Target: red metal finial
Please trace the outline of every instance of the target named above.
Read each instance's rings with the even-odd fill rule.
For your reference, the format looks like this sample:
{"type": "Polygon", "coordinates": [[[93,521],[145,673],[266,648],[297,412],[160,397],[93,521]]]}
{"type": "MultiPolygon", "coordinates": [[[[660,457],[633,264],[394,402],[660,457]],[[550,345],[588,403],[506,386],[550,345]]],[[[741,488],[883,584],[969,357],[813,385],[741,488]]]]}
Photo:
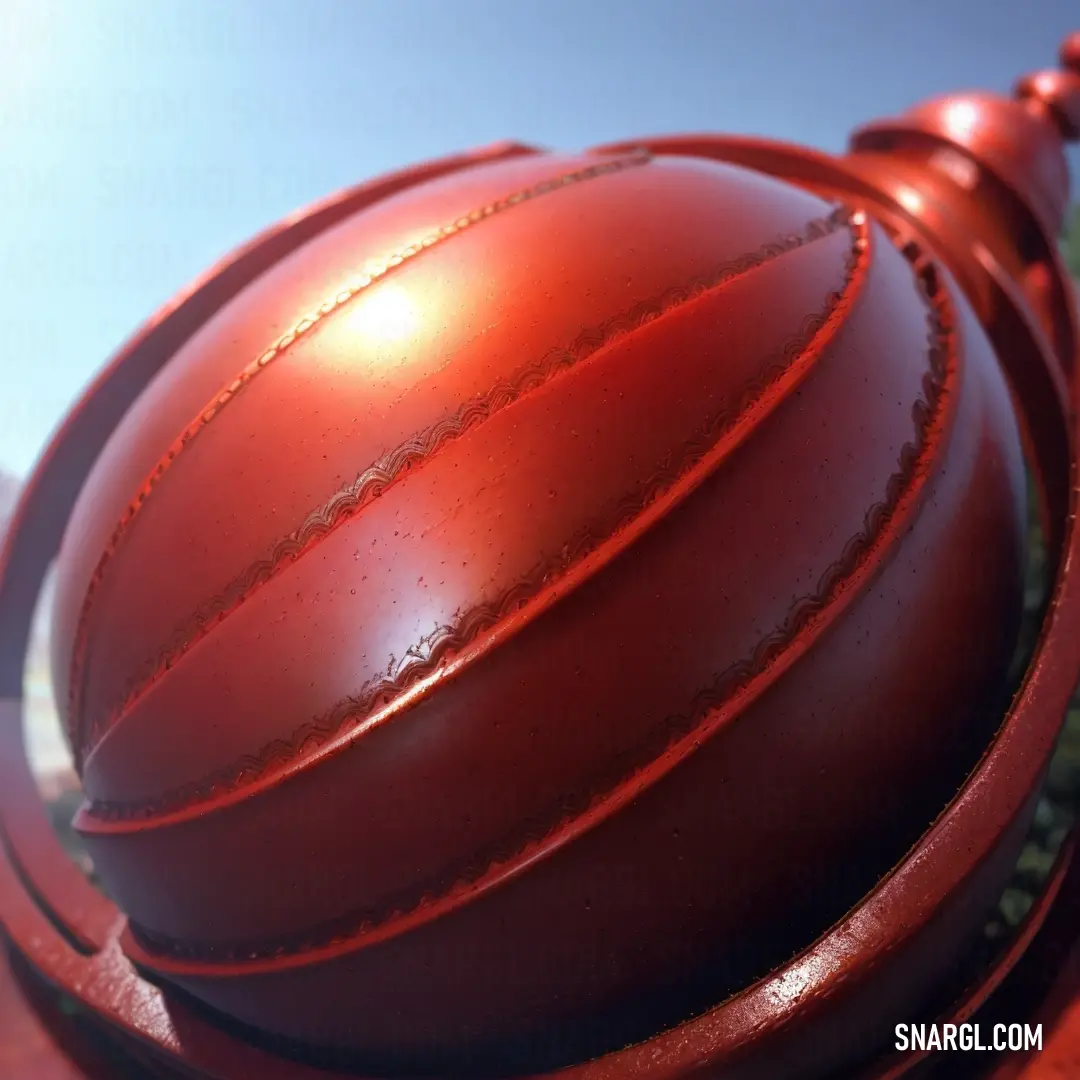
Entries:
{"type": "MultiPolygon", "coordinates": [[[[803,1077],[865,1064],[876,1080],[924,1073],[921,1050],[890,1052],[896,1019],[1043,1016],[1080,954],[1075,829],[1021,928],[992,947],[980,933],[1016,862],[1080,668],[1080,528],[1075,525],[1077,317],[1054,233],[1070,197],[1062,139],[1077,130],[1080,34],[1063,43],[1062,70],[1021,79],[1015,96],[953,94],[862,130],[845,157],[762,140],[705,135],[640,140],[566,156],[507,142],[405,170],[342,192],[266,231],[164,309],[115,357],[46,450],[0,545],[0,1043],[11,1028],[4,963],[67,994],[80,1023],[162,1076],[323,1080],[366,1074],[545,1075],[551,1080],[684,1080],[697,1075],[803,1077]],[[86,799],[76,821],[110,901],[67,860],[41,806],[23,749],[22,658],[42,580],[58,549],[54,635],[86,799]],[[1044,575],[1055,589],[1025,678],[1002,719],[1022,600],[1026,472],[1043,511],[1044,575]]],[[[37,1041],[75,1058],[76,1039],[48,1012],[37,1041]]]]}
{"type": "Polygon", "coordinates": [[[1054,125],[1064,140],[1074,141],[1080,138],[1080,33],[1074,33],[1065,39],[1059,52],[1060,68],[1045,70],[1027,75],[1018,80],[1014,87],[1014,95],[1030,112],[1054,125]]]}
{"type": "Polygon", "coordinates": [[[1023,77],[1015,85],[1012,98],[981,92],[954,94],[921,103],[898,118],[874,122],[854,133],[851,145],[855,151],[885,152],[937,143],[958,150],[1009,189],[1025,203],[1049,238],[1059,233],[1069,201],[1069,178],[1063,143],[1080,138],[1080,32],[1067,37],[1060,50],[1061,69],[1049,69],[1023,77]]]}

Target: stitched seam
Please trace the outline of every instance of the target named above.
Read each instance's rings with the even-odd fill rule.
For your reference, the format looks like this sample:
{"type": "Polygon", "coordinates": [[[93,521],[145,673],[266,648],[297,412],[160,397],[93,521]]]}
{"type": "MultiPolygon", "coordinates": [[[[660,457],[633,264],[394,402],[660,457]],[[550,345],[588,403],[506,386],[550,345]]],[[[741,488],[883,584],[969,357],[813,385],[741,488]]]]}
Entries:
{"type": "Polygon", "coordinates": [[[887,481],[883,498],[866,512],[863,528],[845,545],[840,556],[821,577],[815,591],[795,603],[781,626],[762,639],[747,657],[728,667],[709,685],[696,694],[684,712],[667,718],[651,737],[621,753],[590,786],[519,827],[510,839],[506,838],[379,906],[347,915],[301,933],[266,941],[224,945],[178,940],[131,924],[135,937],[149,950],[180,960],[221,963],[266,959],[336,947],[394,922],[419,915],[423,909],[452,902],[455,896],[473,890],[483,880],[502,876],[505,869],[548,848],[552,836],[602,802],[673,747],[708,738],[700,733],[708,720],[726,701],[773,666],[796,639],[811,631],[824,612],[876,553],[900,508],[914,496],[934,465],[939,441],[934,434],[941,425],[957,368],[952,312],[945,297],[933,287],[932,267],[928,276],[916,279],[928,293],[928,368],[911,411],[915,434],[900,450],[896,469],[887,481]]]}
{"type": "MultiPolygon", "coordinates": [[[[857,292],[851,286],[864,265],[867,233],[860,227],[854,230],[843,289],[828,295],[823,312],[806,318],[796,333],[786,341],[732,408],[715,417],[686,445],[678,450],[643,484],[623,498],[605,521],[589,523],[565,544],[555,561],[540,565],[504,592],[500,599],[474,606],[454,625],[440,625],[413,644],[398,661],[391,660],[385,675],[368,683],[361,691],[342,700],[320,717],[305,722],[287,739],[278,739],[199,780],[177,787],[149,801],[93,801],[88,812],[103,820],[144,820],[176,811],[218,795],[250,785],[308,755],[395,700],[448,659],[522,607],[614,535],[629,527],[649,506],[694,468],[725,434],[737,426],[742,419],[805,354],[828,325],[842,319],[857,292]]],[[[838,210],[835,220],[847,221],[846,212],[838,210]]]]}
{"type": "Polygon", "coordinates": [[[492,217],[518,205],[569,186],[650,162],[651,156],[645,151],[639,151],[547,179],[487,204],[455,219],[348,281],[319,306],[308,313],[244,368],[202,411],[175,440],[146,479],[122,515],[105,546],[89,582],[77,620],[69,682],[68,729],[77,765],[81,766],[88,750],[82,707],[90,614],[106,569],[135,518],[176,459],[245,387],[258,375],[322,321],[417,255],[492,217]]]}

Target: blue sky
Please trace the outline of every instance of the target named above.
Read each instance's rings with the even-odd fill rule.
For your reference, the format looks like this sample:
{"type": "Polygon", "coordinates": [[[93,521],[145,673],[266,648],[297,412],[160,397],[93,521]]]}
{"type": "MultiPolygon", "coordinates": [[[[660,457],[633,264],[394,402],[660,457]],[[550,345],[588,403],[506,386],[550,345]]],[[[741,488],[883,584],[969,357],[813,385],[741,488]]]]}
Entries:
{"type": "Polygon", "coordinates": [[[1016,75],[1054,63],[1059,39],[1080,24],[1078,0],[679,0],[640,3],[633,0],[386,0],[0,0],[0,326],[0,468],[24,473],[67,407],[107,356],[156,306],[231,247],[303,203],[381,170],[504,137],[568,148],[637,135],[694,130],[752,133],[839,150],[853,126],[944,91],[976,87],[1006,91],[1016,75]]]}

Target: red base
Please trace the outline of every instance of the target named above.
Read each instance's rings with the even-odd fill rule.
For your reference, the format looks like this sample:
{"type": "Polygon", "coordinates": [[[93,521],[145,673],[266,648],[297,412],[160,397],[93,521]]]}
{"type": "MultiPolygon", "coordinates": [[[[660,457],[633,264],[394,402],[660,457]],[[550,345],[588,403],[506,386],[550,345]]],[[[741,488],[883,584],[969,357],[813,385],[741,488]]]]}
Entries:
{"type": "Polygon", "coordinates": [[[143,1080],[146,1074],[137,1068],[125,1069],[103,1048],[94,1047],[92,1039],[73,1017],[66,1015],[43,988],[18,975],[7,955],[0,951],[0,1075],[6,1080],[143,1080]]]}
{"type": "MultiPolygon", "coordinates": [[[[1047,921],[1005,983],[974,1016],[984,1034],[995,1022],[1043,1024],[1043,1050],[1029,1053],[933,1054],[915,1068],[907,1055],[892,1068],[881,1063],[857,1080],[891,1080],[902,1075],[912,1080],[1070,1080],[1080,1077],[1080,916],[1080,865],[1073,863],[1047,921]]],[[[128,1057],[93,1027],[91,1019],[64,1011],[55,995],[27,971],[21,961],[0,951],[0,1075],[5,1080],[157,1080],[175,1073],[153,1069],[128,1057]]]]}
{"type": "MultiPolygon", "coordinates": [[[[0,954],[0,1074],[6,1080],[151,1080],[151,1074],[140,1064],[124,1061],[101,1045],[46,998],[46,994],[16,978],[6,957],[0,954]]],[[[1073,1080],[1080,1075],[1080,947],[1073,952],[1045,1007],[1036,1012],[1031,1020],[1043,1023],[1043,1051],[1028,1055],[995,1055],[984,1070],[971,1053],[947,1060],[937,1056],[928,1061],[926,1077],[946,1076],[971,1080],[1073,1080]]]]}

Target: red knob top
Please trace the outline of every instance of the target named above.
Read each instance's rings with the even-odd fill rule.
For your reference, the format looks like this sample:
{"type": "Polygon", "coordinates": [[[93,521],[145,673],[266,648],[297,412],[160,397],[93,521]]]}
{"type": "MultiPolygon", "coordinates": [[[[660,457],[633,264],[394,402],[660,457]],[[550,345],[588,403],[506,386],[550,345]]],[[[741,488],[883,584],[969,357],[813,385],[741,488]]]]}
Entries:
{"type": "Polygon", "coordinates": [[[1080,30],[1066,37],[1061,46],[1059,53],[1059,62],[1062,67],[1074,73],[1080,74],[1080,30]]]}
{"type": "Polygon", "coordinates": [[[1069,174],[1063,143],[1080,138],[1080,32],[1064,40],[1060,52],[1061,70],[1048,70],[1024,76],[1016,82],[1012,99],[984,92],[955,94],[921,103],[897,119],[874,122],[854,133],[851,148],[864,151],[883,150],[930,141],[949,144],[973,159],[1022,199],[1051,238],[1059,234],[1069,202],[1069,174]]]}

